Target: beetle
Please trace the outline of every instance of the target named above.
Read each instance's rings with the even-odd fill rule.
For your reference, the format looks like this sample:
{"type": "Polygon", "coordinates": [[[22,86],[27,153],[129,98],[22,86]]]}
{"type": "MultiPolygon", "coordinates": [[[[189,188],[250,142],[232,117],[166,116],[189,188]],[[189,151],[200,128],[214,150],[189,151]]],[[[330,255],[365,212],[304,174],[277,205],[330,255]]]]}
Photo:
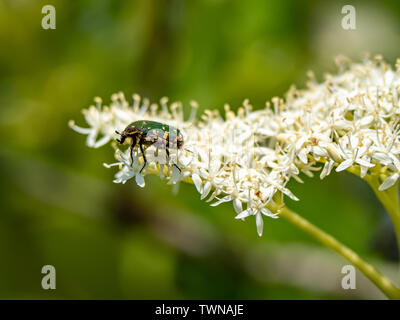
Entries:
{"type": "MultiPolygon", "coordinates": [[[[127,138],[131,138],[132,142],[130,148],[130,155],[133,166],[133,150],[137,144],[138,145],[144,160],[144,164],[139,173],[141,173],[147,164],[147,160],[145,154],[145,150],[149,147],[153,145],[158,149],[162,149],[166,151],[167,159],[169,159],[169,151],[171,147],[181,149],[184,142],[183,136],[178,128],[176,128],[163,123],[147,120],[140,120],[130,123],[120,134],[117,130],[116,133],[120,135],[120,139],[115,139],[121,144],[123,144],[127,138]]],[[[174,162],[174,166],[181,171],[181,170],[174,162]]]]}

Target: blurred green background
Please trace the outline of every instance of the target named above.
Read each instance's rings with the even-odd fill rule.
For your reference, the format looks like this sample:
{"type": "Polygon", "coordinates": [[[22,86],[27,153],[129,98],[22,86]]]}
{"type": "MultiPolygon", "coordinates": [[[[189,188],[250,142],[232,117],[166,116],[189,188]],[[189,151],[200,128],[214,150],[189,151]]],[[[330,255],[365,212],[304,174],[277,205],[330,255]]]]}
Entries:
{"type": "MultiPolygon", "coordinates": [[[[235,110],[246,97],[257,108],[263,108],[266,100],[283,95],[292,83],[305,87],[307,70],[314,70],[318,79],[335,70],[333,59],[338,53],[359,60],[364,52],[383,55],[392,64],[400,54],[400,1],[353,1],[357,14],[357,30],[343,31],[341,8],[350,2],[306,1],[151,0],[137,1],[92,0],[70,1],[0,0],[0,299],[47,299],[143,299],[147,298],[192,299],[202,298],[235,299],[348,299],[381,298],[381,294],[361,274],[357,272],[357,290],[341,290],[342,267],[346,262],[282,219],[265,219],[264,236],[258,238],[254,220],[237,221],[231,204],[212,208],[205,203],[191,185],[181,185],[177,195],[157,177],[147,177],[145,189],[138,188],[134,182],[118,185],[112,183],[114,171],[103,168],[102,163],[114,161],[110,145],[96,150],[85,147],[85,137],[72,131],[66,123],[73,118],[78,125],[85,126],[81,110],[91,104],[94,96],[101,96],[107,105],[111,93],[122,91],[129,97],[135,92],[156,102],[165,95],[188,106],[191,99],[197,100],[201,108],[222,108],[228,102],[235,110]],[[47,264],[54,265],[57,273],[57,290],[41,289],[41,267],[47,264]],[[50,3],[56,7],[56,30],[43,30],[41,7],[50,3]]],[[[333,174],[325,180],[305,178],[306,184],[291,183],[291,188],[302,201],[288,204],[315,224],[334,235],[387,273],[396,275],[396,248],[385,213],[366,184],[347,174],[333,174]]]]}

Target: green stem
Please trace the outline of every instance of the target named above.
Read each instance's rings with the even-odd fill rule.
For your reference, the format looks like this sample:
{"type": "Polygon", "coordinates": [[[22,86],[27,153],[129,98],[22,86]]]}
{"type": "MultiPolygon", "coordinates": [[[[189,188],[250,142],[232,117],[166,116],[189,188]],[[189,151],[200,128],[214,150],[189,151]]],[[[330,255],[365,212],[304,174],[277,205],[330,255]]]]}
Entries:
{"type": "MultiPolygon", "coordinates": [[[[398,190],[399,185],[398,181],[391,187],[389,189],[381,191],[379,189],[380,184],[381,186],[381,181],[384,181],[387,176],[383,176],[383,179],[380,179],[380,175],[385,173],[385,169],[378,165],[375,171],[371,175],[367,175],[363,178],[370,185],[376,196],[383,206],[389,215],[392,221],[397,241],[397,247],[400,254],[400,212],[398,190]]],[[[360,176],[360,170],[359,166],[353,166],[348,169],[349,173],[350,172],[356,175],[356,176],[360,176]]]]}
{"type": "Polygon", "coordinates": [[[388,189],[383,191],[379,191],[379,186],[380,184],[377,176],[372,176],[365,180],[367,180],[374,192],[377,197],[382,204],[389,215],[392,221],[395,230],[397,241],[399,252],[400,250],[400,213],[398,193],[398,181],[395,185],[388,189]]]}
{"type": "MultiPolygon", "coordinates": [[[[327,247],[332,249],[338,253],[344,258],[357,268],[381,290],[388,298],[393,299],[400,300],[400,289],[395,286],[388,278],[380,273],[371,265],[358,256],[356,253],[330,235],[312,224],[307,220],[284,206],[281,206],[282,202],[275,198],[277,204],[269,208],[274,212],[279,212],[281,217],[286,219],[293,224],[309,234],[317,240],[327,247]]],[[[190,183],[193,183],[189,177],[183,181],[190,183]]],[[[389,204],[389,200],[385,198],[385,203],[389,204]]],[[[391,194],[387,196],[391,199],[394,196],[391,194]]],[[[389,209],[393,210],[393,204],[391,204],[389,209]]],[[[153,173],[158,173],[155,169],[153,173]]],[[[395,220],[400,223],[400,219],[395,220]]],[[[396,200],[397,198],[397,192],[396,194],[396,200]]]]}
{"type": "Polygon", "coordinates": [[[286,207],[280,208],[280,216],[287,220],[312,236],[324,245],[332,249],[338,253],[349,262],[356,267],[380,289],[388,298],[393,299],[400,300],[400,290],[386,277],[379,272],[372,266],[358,256],[357,254],[330,235],[312,224],[308,221],[286,207]]]}

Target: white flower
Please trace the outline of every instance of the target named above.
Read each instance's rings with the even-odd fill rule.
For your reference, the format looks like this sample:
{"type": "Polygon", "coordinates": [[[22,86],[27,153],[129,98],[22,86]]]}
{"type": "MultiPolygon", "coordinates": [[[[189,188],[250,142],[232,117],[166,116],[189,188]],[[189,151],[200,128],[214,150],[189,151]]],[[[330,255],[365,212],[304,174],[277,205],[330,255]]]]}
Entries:
{"type": "Polygon", "coordinates": [[[395,173],[388,177],[379,187],[379,191],[383,191],[391,187],[396,183],[400,176],[400,162],[398,158],[396,156],[392,156],[394,170],[396,170],[395,173]]]}
{"type": "Polygon", "coordinates": [[[89,128],[81,128],[71,121],[70,125],[75,131],[87,135],[86,145],[97,148],[113,140],[117,162],[106,167],[118,167],[114,182],[123,183],[133,178],[140,187],[144,187],[146,174],[158,174],[177,186],[180,181],[192,181],[201,198],[215,206],[227,202],[232,202],[238,219],[255,216],[258,234],[262,234],[264,216],[276,218],[276,213],[269,210],[276,207],[275,199],[283,199],[283,194],[297,201],[299,199],[285,186],[293,178],[301,183],[300,172],[312,177],[314,171],[321,170],[321,179],[329,175],[335,166],[337,172],[359,168],[360,176],[364,179],[369,173],[384,178],[378,190],[384,190],[394,185],[400,176],[400,127],[399,123],[400,109],[398,94],[400,90],[400,69],[394,70],[379,59],[351,65],[338,75],[327,75],[325,82],[317,83],[313,79],[306,90],[296,90],[293,86],[288,92],[285,99],[275,98],[261,110],[254,110],[247,99],[235,114],[226,104],[224,116],[215,111],[206,110],[197,121],[195,116],[198,108],[196,103],[191,103],[192,109],[188,120],[184,120],[183,109],[180,103],[167,104],[168,100],[162,97],[159,106],[137,96],[133,95],[133,104],[129,104],[122,93],[112,95],[110,106],[103,106],[100,98],[95,99],[96,106],[91,106],[83,112],[89,128]],[[135,148],[132,162],[128,146],[120,146],[114,140],[118,137],[114,130],[123,131],[128,124],[138,120],[152,120],[168,124],[180,129],[184,138],[184,146],[175,152],[168,162],[165,150],[158,150],[154,145],[145,150],[147,165],[144,169],[142,153],[135,148]]]}
{"type": "Polygon", "coordinates": [[[257,207],[259,208],[249,208],[239,213],[235,218],[236,219],[240,219],[244,220],[247,217],[253,215],[256,217],[256,221],[257,231],[258,235],[261,236],[263,232],[263,222],[262,215],[273,218],[277,218],[278,216],[277,214],[273,214],[271,211],[266,208],[261,208],[257,207]]]}
{"type": "Polygon", "coordinates": [[[368,168],[374,167],[375,164],[370,163],[370,157],[366,156],[367,151],[368,152],[370,145],[366,146],[364,145],[359,148],[352,148],[352,140],[355,145],[358,146],[359,141],[357,138],[353,139],[352,136],[348,136],[348,149],[344,151],[344,149],[339,142],[343,155],[344,161],[340,163],[336,170],[338,172],[343,171],[347,169],[356,163],[356,164],[360,165],[361,169],[361,177],[364,177],[366,175],[368,168]]]}

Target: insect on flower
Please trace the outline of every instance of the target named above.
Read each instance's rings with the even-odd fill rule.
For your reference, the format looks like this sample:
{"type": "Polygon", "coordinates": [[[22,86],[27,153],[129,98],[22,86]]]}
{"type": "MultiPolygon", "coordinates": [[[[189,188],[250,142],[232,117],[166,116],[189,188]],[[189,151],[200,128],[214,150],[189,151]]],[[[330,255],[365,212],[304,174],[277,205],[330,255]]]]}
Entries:
{"type": "Polygon", "coordinates": [[[83,111],[89,128],[78,127],[73,121],[69,123],[72,129],[87,136],[86,144],[90,147],[99,148],[115,138],[116,125],[127,128],[118,137],[121,144],[129,137],[131,143],[130,156],[118,149],[115,155],[118,162],[105,167],[118,166],[119,170],[115,176],[114,183],[124,183],[134,177],[138,186],[144,187],[144,177],[141,173],[149,163],[160,164],[148,170],[147,174],[159,174],[163,178],[171,172],[164,170],[165,159],[172,165],[171,185],[179,181],[192,182],[204,200],[213,191],[207,202],[216,199],[213,206],[232,201],[239,220],[254,215],[259,235],[263,228],[262,216],[276,217],[274,198],[284,195],[294,200],[299,200],[286,186],[292,178],[300,181],[300,172],[310,176],[322,168],[321,179],[329,175],[332,171],[350,171],[365,179],[374,179],[381,192],[393,187],[400,181],[400,97],[400,59],[395,69],[378,58],[349,65],[347,59],[336,60],[343,69],[338,75],[328,75],[324,82],[318,83],[312,78],[307,89],[298,90],[293,87],[288,91],[286,99],[275,98],[262,109],[253,111],[247,99],[235,114],[226,104],[224,117],[216,111],[206,110],[200,119],[196,119],[197,104],[193,102],[190,116],[185,121],[181,104],[176,102],[168,106],[166,98],[161,98],[160,105],[153,104],[135,94],[131,106],[122,93],[114,94],[109,107],[103,107],[100,97],[95,99],[96,103],[83,111]],[[142,155],[144,164],[139,170],[139,159],[142,155]],[[182,154],[182,158],[177,161],[171,158],[182,154]],[[183,140],[186,146],[190,146],[194,151],[183,148],[183,140]],[[156,149],[153,157],[150,152],[147,148],[156,149]],[[177,128],[169,126],[170,120],[177,128]],[[178,128],[185,134],[184,140],[178,128]],[[158,155],[159,148],[162,154],[158,155]]]}
{"type": "MultiPolygon", "coordinates": [[[[116,140],[121,144],[123,144],[127,138],[131,138],[130,155],[133,166],[133,150],[137,144],[143,157],[144,163],[140,171],[140,174],[147,164],[147,160],[145,154],[145,150],[151,146],[155,146],[158,151],[158,149],[165,150],[168,162],[170,155],[170,148],[180,149],[183,145],[184,141],[180,130],[174,127],[158,122],[146,120],[141,120],[130,123],[122,133],[116,132],[121,138],[116,140]]],[[[174,162],[174,166],[181,171],[181,170],[174,162]]]]}

